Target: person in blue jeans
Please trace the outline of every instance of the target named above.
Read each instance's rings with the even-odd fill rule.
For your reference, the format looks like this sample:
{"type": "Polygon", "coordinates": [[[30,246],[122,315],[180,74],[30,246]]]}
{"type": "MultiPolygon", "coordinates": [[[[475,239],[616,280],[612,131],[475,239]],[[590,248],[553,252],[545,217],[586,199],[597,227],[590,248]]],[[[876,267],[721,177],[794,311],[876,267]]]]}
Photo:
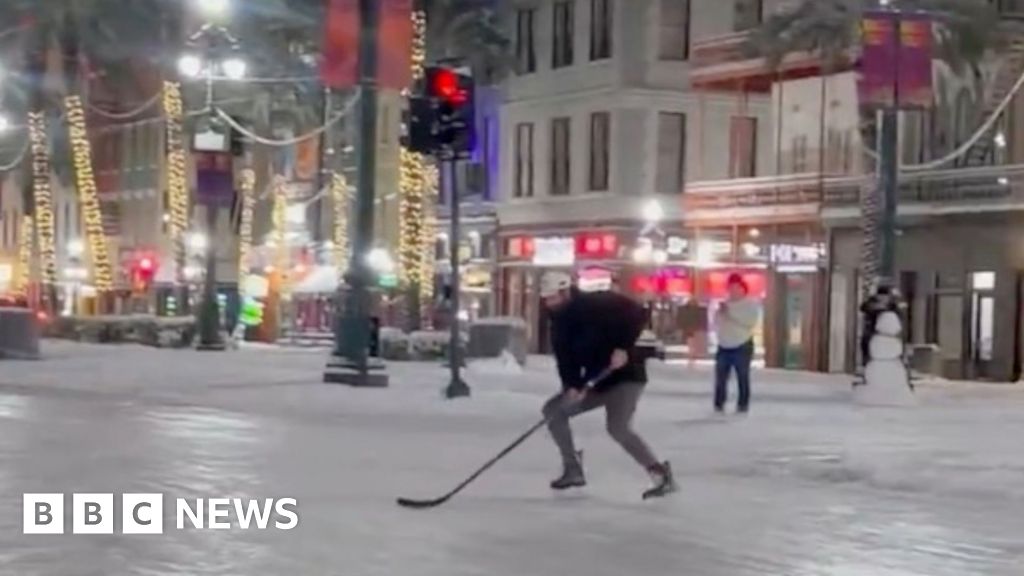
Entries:
{"type": "Polygon", "coordinates": [[[728,382],[732,371],[736,373],[739,395],[736,408],[739,413],[748,413],[750,398],[750,370],[754,352],[753,333],[760,315],[760,304],[749,296],[749,289],[744,279],[738,274],[731,274],[727,282],[728,298],[719,307],[715,316],[715,327],[718,345],[716,354],[714,406],[717,413],[724,412],[728,394],[728,382]]]}

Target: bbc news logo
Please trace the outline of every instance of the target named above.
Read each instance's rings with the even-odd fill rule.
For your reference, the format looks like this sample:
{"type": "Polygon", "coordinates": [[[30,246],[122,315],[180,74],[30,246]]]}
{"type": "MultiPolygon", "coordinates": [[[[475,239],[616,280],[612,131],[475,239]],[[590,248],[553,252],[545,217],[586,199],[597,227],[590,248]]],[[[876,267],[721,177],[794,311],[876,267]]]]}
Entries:
{"type": "MultiPolygon", "coordinates": [[[[204,530],[255,529],[291,530],[299,524],[298,505],[295,498],[265,499],[218,498],[198,499],[176,498],[175,503],[175,529],[182,530],[187,528],[204,530]]],[[[114,534],[117,515],[114,493],[73,493],[71,497],[71,534],[114,534]]],[[[164,495],[157,493],[125,493],[120,497],[120,534],[164,534],[164,495]]],[[[61,493],[25,493],[23,497],[23,534],[65,534],[65,495],[61,493]]]]}

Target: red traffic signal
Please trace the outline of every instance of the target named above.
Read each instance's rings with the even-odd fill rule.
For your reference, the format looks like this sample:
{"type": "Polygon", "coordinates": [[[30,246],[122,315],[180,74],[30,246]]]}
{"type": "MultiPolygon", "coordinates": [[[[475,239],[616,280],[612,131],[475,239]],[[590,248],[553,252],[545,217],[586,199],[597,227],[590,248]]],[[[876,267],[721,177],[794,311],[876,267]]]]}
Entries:
{"type": "Polygon", "coordinates": [[[456,105],[460,105],[466,102],[468,97],[465,91],[461,85],[460,75],[454,70],[447,68],[432,68],[429,74],[429,87],[431,95],[449,104],[456,105]]]}
{"type": "Polygon", "coordinates": [[[138,267],[141,272],[149,272],[153,271],[154,267],[154,263],[152,259],[148,257],[144,257],[139,260],[138,267]]]}

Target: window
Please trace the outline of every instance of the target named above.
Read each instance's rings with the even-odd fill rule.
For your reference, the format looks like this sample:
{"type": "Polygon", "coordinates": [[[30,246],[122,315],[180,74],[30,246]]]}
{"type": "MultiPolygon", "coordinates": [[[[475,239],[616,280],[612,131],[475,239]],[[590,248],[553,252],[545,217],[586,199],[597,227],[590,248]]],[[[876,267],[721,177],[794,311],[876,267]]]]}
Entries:
{"type": "Polygon", "coordinates": [[[757,122],[756,118],[743,116],[739,117],[733,116],[730,122],[730,167],[729,172],[731,178],[746,178],[753,177],[756,172],[756,154],[757,122]]]}
{"type": "Polygon", "coordinates": [[[574,40],[573,27],[574,12],[573,8],[574,0],[557,1],[553,6],[553,28],[552,51],[552,68],[559,68],[573,65],[573,44],[574,40]]]}
{"type": "Polygon", "coordinates": [[[734,31],[739,32],[746,31],[755,28],[760,25],[762,18],[763,4],[762,0],[735,0],[734,7],[734,31]]]}
{"type": "Polygon", "coordinates": [[[591,115],[590,124],[590,146],[588,188],[592,191],[607,191],[609,186],[610,136],[610,112],[598,112],[591,115]]]}
{"type": "Polygon", "coordinates": [[[805,173],[808,169],[807,146],[807,135],[799,135],[793,138],[791,154],[791,172],[796,174],[805,173]]]}
{"type": "Polygon", "coordinates": [[[535,29],[535,21],[536,9],[530,9],[518,9],[516,15],[516,55],[517,71],[521,74],[536,72],[535,29]]]}
{"type": "Polygon", "coordinates": [[[569,195],[570,188],[570,118],[557,118],[552,121],[551,132],[551,170],[550,195],[569,195]]]}
{"type": "Polygon", "coordinates": [[[592,61],[610,58],[612,54],[613,12],[613,0],[591,0],[590,41],[590,60],[592,61]]]}
{"type": "Polygon", "coordinates": [[[660,193],[678,194],[682,192],[685,184],[686,126],[686,114],[663,112],[658,114],[656,184],[656,191],[660,193]]]}
{"type": "Polygon", "coordinates": [[[663,60],[687,60],[689,56],[690,12],[690,0],[661,0],[660,8],[659,52],[659,58],[663,60]]]}
{"type": "Polygon", "coordinates": [[[534,193],[534,127],[532,123],[521,123],[516,126],[515,143],[514,186],[513,192],[515,197],[532,197],[534,193]]]}

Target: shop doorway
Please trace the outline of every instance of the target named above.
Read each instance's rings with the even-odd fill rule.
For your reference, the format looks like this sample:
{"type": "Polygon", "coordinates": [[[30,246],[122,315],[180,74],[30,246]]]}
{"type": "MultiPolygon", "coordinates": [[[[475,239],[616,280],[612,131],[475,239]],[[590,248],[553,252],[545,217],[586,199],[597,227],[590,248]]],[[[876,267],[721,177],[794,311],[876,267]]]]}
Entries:
{"type": "Polygon", "coordinates": [[[779,339],[781,367],[789,369],[810,369],[813,358],[811,351],[814,344],[813,331],[815,275],[807,273],[783,273],[779,284],[782,292],[780,300],[781,306],[779,339]]]}
{"type": "Polygon", "coordinates": [[[974,378],[993,378],[993,354],[995,311],[995,286],[996,276],[994,272],[975,272],[971,274],[970,327],[970,376],[974,378]]]}

